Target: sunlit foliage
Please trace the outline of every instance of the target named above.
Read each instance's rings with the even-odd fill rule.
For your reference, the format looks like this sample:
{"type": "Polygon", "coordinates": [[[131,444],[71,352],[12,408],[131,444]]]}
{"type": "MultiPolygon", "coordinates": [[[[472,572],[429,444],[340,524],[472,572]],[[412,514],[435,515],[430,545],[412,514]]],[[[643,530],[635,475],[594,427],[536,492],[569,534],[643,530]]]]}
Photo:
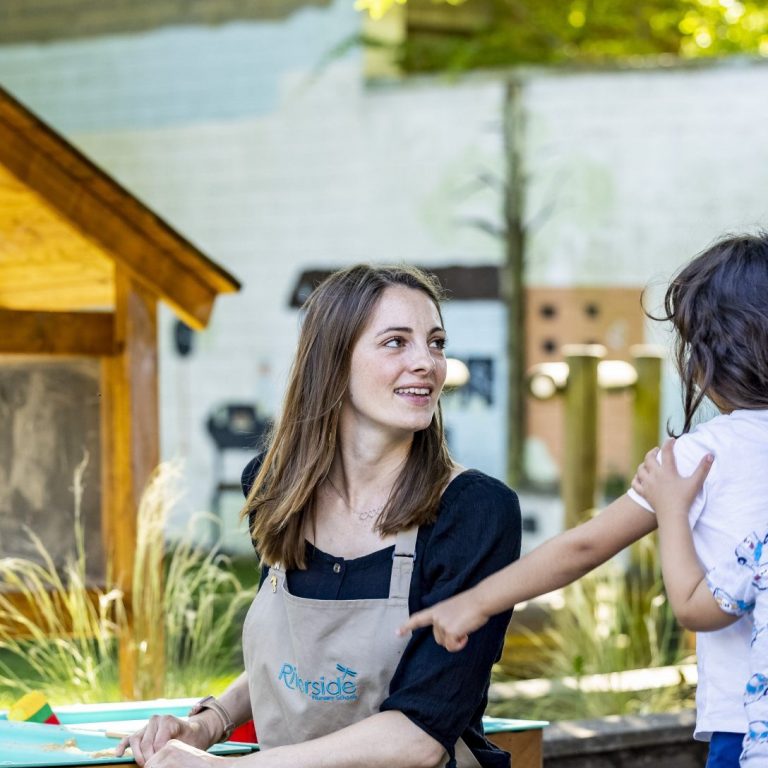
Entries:
{"type": "MultiPolygon", "coordinates": [[[[405,5],[408,0],[355,0],[354,6],[357,11],[367,11],[373,19],[380,19],[395,5],[405,5]]],[[[449,5],[460,5],[468,0],[434,0],[437,2],[443,2],[449,5]]]]}
{"type": "MultiPolygon", "coordinates": [[[[466,19],[471,8],[475,21],[459,33],[454,29],[449,33],[419,29],[409,32],[401,53],[404,68],[411,71],[454,70],[508,66],[519,64],[597,64],[620,61],[636,63],[638,58],[663,56],[686,59],[742,54],[768,57],[768,2],[743,2],[739,0],[568,0],[465,0],[461,12],[466,19]]],[[[379,18],[396,3],[410,3],[414,10],[425,5],[428,0],[357,0],[357,7],[379,18]]],[[[455,9],[445,8],[442,13],[449,14],[455,9]]]]}

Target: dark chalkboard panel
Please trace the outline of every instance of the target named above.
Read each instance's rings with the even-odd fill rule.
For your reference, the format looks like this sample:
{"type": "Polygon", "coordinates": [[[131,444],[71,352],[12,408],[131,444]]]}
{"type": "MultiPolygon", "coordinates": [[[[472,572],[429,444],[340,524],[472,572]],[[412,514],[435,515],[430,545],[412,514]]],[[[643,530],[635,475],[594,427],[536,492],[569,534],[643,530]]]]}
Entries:
{"type": "Polygon", "coordinates": [[[99,362],[94,360],[34,361],[27,359],[0,357],[0,557],[13,556],[41,560],[24,529],[26,525],[38,535],[58,567],[75,556],[73,479],[76,468],[87,452],[88,462],[85,472],[81,511],[89,578],[102,581],[105,568],[101,535],[100,491],[99,362]]]}

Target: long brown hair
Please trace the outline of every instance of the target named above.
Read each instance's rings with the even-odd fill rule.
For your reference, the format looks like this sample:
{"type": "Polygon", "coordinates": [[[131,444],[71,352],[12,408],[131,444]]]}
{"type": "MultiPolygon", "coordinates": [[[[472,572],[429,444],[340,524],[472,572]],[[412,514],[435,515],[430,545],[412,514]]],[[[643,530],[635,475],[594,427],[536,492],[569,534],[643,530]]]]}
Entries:
{"type": "Polygon", "coordinates": [[[674,277],[666,292],[663,320],[671,321],[677,333],[675,359],[683,385],[684,423],[682,433],[690,431],[695,412],[706,395],[714,395],[730,407],[748,409],[768,409],[768,233],[730,235],[718,241],[696,257],[674,277]]]}
{"type": "MultiPolygon", "coordinates": [[[[251,522],[251,536],[263,562],[270,564],[280,563],[287,568],[305,567],[304,533],[306,517],[311,513],[317,490],[328,474],[337,448],[337,432],[341,405],[348,387],[352,349],[384,290],[390,286],[404,286],[425,292],[440,312],[441,288],[435,278],[413,267],[401,266],[377,267],[361,264],[333,273],[314,290],[304,306],[305,313],[281,415],[269,439],[268,446],[243,510],[251,522]]],[[[439,402],[429,427],[415,433],[409,454],[391,494],[376,523],[377,530],[384,537],[400,530],[434,521],[442,490],[450,475],[452,466],[445,439],[439,402]]]]}

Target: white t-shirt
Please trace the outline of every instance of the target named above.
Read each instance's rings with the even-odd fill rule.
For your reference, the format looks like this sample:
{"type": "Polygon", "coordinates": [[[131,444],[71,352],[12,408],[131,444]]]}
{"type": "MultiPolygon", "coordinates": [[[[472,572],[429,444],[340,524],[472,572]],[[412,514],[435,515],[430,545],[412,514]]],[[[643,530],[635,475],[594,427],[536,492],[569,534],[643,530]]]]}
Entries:
{"type": "Polygon", "coordinates": [[[752,634],[750,657],[750,677],[745,687],[743,699],[748,728],[739,762],[740,768],[764,768],[768,763],[768,657],[768,593],[766,579],[768,572],[768,531],[751,532],[741,544],[737,546],[731,557],[707,573],[707,582],[720,609],[735,616],[747,616],[751,618],[752,634]]]}
{"type": "MultiPolygon", "coordinates": [[[[691,507],[689,518],[695,548],[704,569],[708,571],[729,558],[738,544],[753,530],[761,530],[768,525],[768,410],[737,410],[728,415],[721,415],[697,427],[676,440],[675,456],[678,469],[682,475],[690,475],[706,453],[713,453],[715,460],[702,489],[691,507]]],[[[715,632],[697,633],[697,656],[698,670],[696,739],[708,740],[714,731],[745,733],[748,727],[743,705],[744,687],[750,675],[749,660],[751,622],[743,617],[730,626],[715,632]]],[[[652,509],[642,497],[630,490],[628,495],[647,509],[652,509]]]]}

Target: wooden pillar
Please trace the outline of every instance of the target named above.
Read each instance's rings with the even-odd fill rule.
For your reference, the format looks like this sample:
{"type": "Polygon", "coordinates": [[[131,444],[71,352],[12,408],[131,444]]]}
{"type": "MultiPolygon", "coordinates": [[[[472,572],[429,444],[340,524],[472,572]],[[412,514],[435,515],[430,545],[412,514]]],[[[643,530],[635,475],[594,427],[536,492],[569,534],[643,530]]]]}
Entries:
{"type": "Polygon", "coordinates": [[[136,649],[131,636],[134,563],[137,535],[137,514],[140,497],[150,475],[159,462],[158,390],[156,297],[141,287],[118,267],[115,276],[115,355],[105,358],[102,367],[102,452],[103,526],[104,546],[113,584],[123,591],[129,611],[129,635],[121,638],[119,652],[120,684],[122,695],[129,699],[136,697],[136,649]]]}
{"type": "Polygon", "coordinates": [[[562,491],[565,509],[565,527],[570,528],[583,521],[585,511],[594,508],[597,465],[598,362],[606,354],[605,346],[594,344],[581,345],[566,345],[561,349],[569,368],[567,385],[565,391],[565,436],[562,481],[562,491]]]}
{"type": "MultiPolygon", "coordinates": [[[[637,381],[635,385],[632,415],[632,475],[649,449],[659,444],[660,438],[662,361],[665,355],[665,348],[655,345],[633,345],[630,349],[637,375],[637,381]]],[[[636,581],[647,586],[660,576],[657,570],[658,564],[652,554],[658,551],[655,544],[649,551],[648,543],[641,540],[632,544],[630,548],[631,573],[636,581]],[[649,563],[655,563],[656,567],[648,567],[649,563]]]]}
{"type": "Polygon", "coordinates": [[[648,450],[659,444],[660,437],[662,361],[665,354],[664,348],[654,345],[633,345],[630,350],[638,377],[635,387],[633,412],[632,471],[636,468],[643,459],[648,450]]]}

